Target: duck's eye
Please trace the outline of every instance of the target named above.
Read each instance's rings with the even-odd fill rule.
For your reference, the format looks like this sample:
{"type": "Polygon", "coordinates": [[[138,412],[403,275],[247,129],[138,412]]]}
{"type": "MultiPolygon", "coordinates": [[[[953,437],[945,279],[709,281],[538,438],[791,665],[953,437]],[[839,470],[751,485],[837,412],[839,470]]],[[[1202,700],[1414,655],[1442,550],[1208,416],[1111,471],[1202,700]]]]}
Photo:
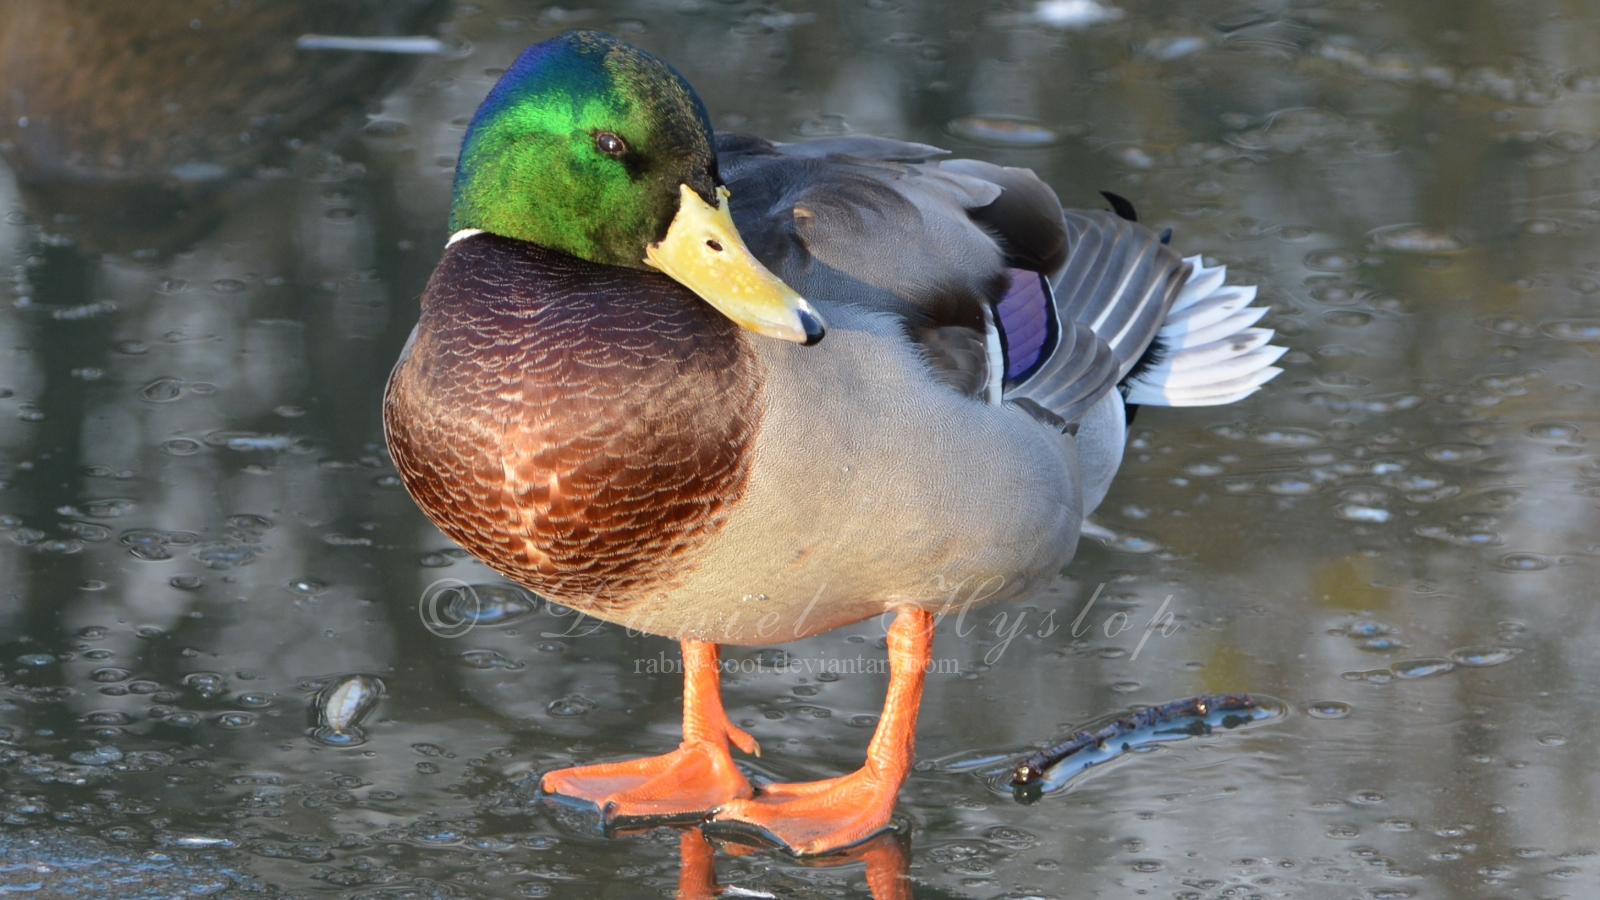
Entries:
{"type": "Polygon", "coordinates": [[[610,156],[619,156],[627,152],[627,144],[617,135],[610,132],[600,132],[595,137],[595,143],[598,150],[603,153],[610,156]]]}

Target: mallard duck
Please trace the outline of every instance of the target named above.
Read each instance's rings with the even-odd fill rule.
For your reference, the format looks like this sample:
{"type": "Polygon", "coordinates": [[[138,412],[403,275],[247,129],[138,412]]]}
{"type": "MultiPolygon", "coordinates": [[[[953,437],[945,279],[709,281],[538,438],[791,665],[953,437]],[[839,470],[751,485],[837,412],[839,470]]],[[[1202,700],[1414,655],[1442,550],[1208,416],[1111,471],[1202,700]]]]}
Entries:
{"type": "Polygon", "coordinates": [[[385,395],[385,430],[399,476],[426,514],[467,552],[546,597],[599,618],[681,641],[684,672],[683,743],[664,756],[549,771],[543,791],[596,804],[605,820],[692,818],[755,831],[802,855],[832,851],[884,830],[912,758],[915,722],[936,616],[963,605],[1017,598],[1047,583],[1072,556],[1087,514],[1100,502],[1120,462],[1132,404],[1223,404],[1248,395],[1279,371],[1250,288],[1224,287],[1224,271],[1182,259],[1155,233],[1111,212],[1067,211],[1033,172],[944,156],[929,145],[856,135],[789,144],[714,132],[694,89],[668,64],[615,38],[585,30],[527,48],[485,98],[466,134],[454,184],[450,237],[385,395]],[[891,612],[888,696],[861,770],[822,782],[753,786],[732,760],[730,745],[754,754],[757,741],[730,722],[719,699],[719,646],[781,643],[891,612]]]}

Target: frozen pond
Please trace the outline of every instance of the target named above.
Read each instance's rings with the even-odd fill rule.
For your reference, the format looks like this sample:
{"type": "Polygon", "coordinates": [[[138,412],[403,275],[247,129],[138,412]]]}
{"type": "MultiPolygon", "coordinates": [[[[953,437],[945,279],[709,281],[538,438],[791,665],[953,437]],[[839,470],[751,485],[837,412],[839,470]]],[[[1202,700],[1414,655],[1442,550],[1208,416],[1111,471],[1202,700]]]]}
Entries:
{"type": "MultiPolygon", "coordinates": [[[[916,898],[1546,898],[1600,896],[1600,463],[1593,453],[1600,365],[1600,7],[1588,3],[1272,2],[969,3],[664,0],[567,7],[488,0],[472,4],[245,5],[177,2],[164,12],[95,13],[89,3],[41,4],[0,21],[1,136],[0,313],[0,894],[33,897],[639,898],[710,895],[705,865],[732,897],[894,897],[894,873],[916,898]],[[1070,206],[1101,207],[1100,189],[1127,196],[1145,221],[1260,290],[1288,353],[1279,379],[1234,408],[1141,411],[1123,472],[1095,519],[1117,537],[1085,542],[1052,588],[941,627],[918,734],[918,764],[900,798],[901,833],[827,866],[707,845],[692,831],[603,836],[590,816],[534,798],[539,771],[669,748],[679,740],[677,645],[545,609],[448,544],[401,490],[382,446],[378,399],[444,241],[454,156],[473,108],[522,47],[574,26],[608,29],[670,60],[699,88],[717,128],[785,140],[855,131],[915,140],[1040,173],[1070,206]],[[1026,806],[992,780],[1035,746],[1136,707],[1233,690],[1280,699],[1286,716],[1121,755],[1026,806]],[[357,736],[316,731],[316,692],[357,673],[384,683],[357,736]],[[293,48],[301,33],[437,35],[443,52],[409,57],[293,48]],[[478,585],[479,621],[449,628],[461,584],[478,585]]],[[[726,707],[766,750],[750,771],[785,781],[838,775],[858,766],[884,691],[880,624],[869,622],[775,649],[727,649],[726,707]]]]}

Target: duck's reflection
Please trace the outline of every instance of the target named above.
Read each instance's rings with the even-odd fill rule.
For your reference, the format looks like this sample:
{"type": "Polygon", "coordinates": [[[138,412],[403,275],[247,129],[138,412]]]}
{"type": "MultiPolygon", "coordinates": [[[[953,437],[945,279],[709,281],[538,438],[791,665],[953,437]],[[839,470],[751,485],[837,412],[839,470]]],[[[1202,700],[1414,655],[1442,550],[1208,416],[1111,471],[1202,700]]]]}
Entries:
{"type": "Polygon", "coordinates": [[[229,199],[261,167],[286,166],[300,142],[368,102],[407,62],[390,54],[298,51],[295,38],[307,31],[362,35],[404,33],[433,26],[447,9],[443,0],[334,4],[300,1],[252,5],[186,0],[157,4],[63,0],[57,3],[15,4],[0,20],[0,154],[15,173],[31,216],[54,232],[71,236],[86,253],[182,249],[213,229],[229,199]]]}
{"type": "MultiPolygon", "coordinates": [[[[865,863],[865,878],[873,900],[911,900],[910,861],[910,845],[908,837],[900,831],[889,831],[835,854],[802,860],[808,866],[832,868],[865,863]]],[[[722,895],[724,888],[716,881],[715,856],[718,848],[732,856],[742,856],[759,852],[759,848],[737,843],[717,841],[716,845],[698,828],[687,828],[680,834],[681,865],[676,900],[711,900],[722,895]]]]}

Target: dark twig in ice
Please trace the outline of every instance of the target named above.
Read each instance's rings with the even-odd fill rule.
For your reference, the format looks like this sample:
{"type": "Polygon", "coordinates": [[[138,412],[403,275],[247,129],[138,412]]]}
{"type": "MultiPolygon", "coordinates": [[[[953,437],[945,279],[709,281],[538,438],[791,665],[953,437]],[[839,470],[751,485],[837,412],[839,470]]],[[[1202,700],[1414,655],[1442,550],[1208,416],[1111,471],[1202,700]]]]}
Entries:
{"type": "Polygon", "coordinates": [[[1214,713],[1245,712],[1255,710],[1258,705],[1255,699],[1245,693],[1196,696],[1141,710],[1094,731],[1077,731],[1063,741],[1033,754],[1021,762],[1014,771],[1011,783],[1020,794],[1030,787],[1038,784],[1047,770],[1086,748],[1103,748],[1120,737],[1175,719],[1197,718],[1198,733],[1208,733],[1211,727],[1204,722],[1205,717],[1214,713]]]}

